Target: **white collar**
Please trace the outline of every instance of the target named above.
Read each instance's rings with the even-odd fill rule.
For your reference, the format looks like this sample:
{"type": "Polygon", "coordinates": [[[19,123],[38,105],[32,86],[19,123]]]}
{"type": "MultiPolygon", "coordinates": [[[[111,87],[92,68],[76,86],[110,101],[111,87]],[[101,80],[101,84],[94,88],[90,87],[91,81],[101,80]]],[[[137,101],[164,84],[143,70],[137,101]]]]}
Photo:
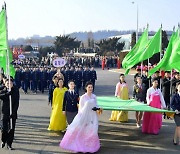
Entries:
{"type": "Polygon", "coordinates": [[[72,91],[74,94],[74,90],[71,90],[69,89],[70,94],[72,91]]]}

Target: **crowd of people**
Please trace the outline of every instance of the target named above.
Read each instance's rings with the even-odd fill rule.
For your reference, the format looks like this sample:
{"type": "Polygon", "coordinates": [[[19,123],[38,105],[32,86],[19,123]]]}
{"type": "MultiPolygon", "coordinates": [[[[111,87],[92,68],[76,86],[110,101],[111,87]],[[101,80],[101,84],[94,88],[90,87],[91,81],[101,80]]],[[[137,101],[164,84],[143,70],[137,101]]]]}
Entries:
{"type": "MultiPolygon", "coordinates": [[[[144,70],[142,75],[141,69],[137,69],[137,73],[134,75],[133,98],[140,103],[146,104],[152,107],[160,109],[165,109],[169,110],[171,109],[175,111],[174,119],[177,127],[176,128],[173,140],[174,145],[180,145],[180,76],[179,72],[174,72],[172,77],[171,72],[167,71],[163,72],[160,76],[160,73],[158,70],[151,78],[148,78],[148,71],[144,70]],[[162,74],[165,76],[161,76],[162,74]]],[[[162,125],[162,114],[160,113],[144,112],[136,112],[135,116],[136,120],[136,124],[139,129],[142,126],[142,131],[143,133],[152,134],[158,134],[162,125]],[[142,125],[141,124],[141,120],[143,116],[143,118],[142,125]]],[[[121,98],[119,99],[128,100],[129,98],[129,88],[125,80],[125,78],[124,74],[120,74],[119,82],[117,83],[115,92],[115,96],[121,98]]],[[[110,119],[110,121],[128,122],[128,112],[126,111],[112,111],[110,119]]],[[[167,114],[167,116],[164,112],[164,119],[167,117],[167,119],[169,119],[171,115],[167,114]]]]}
{"type": "Polygon", "coordinates": [[[60,76],[58,75],[62,75],[64,80],[64,84],[67,88],[68,84],[68,81],[73,80],[75,83],[77,92],[78,91],[83,87],[84,89],[85,84],[87,81],[91,81],[95,88],[95,82],[97,79],[97,75],[95,70],[94,67],[90,67],[86,66],[85,67],[79,66],[71,66],[67,65],[63,67],[59,68],[55,68],[51,66],[42,66],[38,67],[36,66],[32,67],[26,66],[22,67],[18,65],[16,67],[15,79],[15,83],[18,88],[22,88],[25,94],[27,94],[29,90],[33,92],[35,94],[39,91],[43,93],[44,93],[44,90],[49,90],[49,88],[51,88],[53,83],[52,80],[55,75],[60,76]]]}
{"type": "MultiPolygon", "coordinates": [[[[38,93],[38,90],[43,93],[46,88],[49,92],[49,104],[51,104],[52,108],[48,130],[51,131],[60,131],[65,134],[59,145],[63,149],[75,152],[88,152],[92,153],[98,151],[100,147],[100,143],[98,135],[98,114],[102,114],[102,109],[99,108],[97,104],[96,96],[93,92],[95,87],[95,82],[97,79],[97,75],[93,65],[90,70],[88,66],[74,65],[68,64],[60,69],[58,69],[44,65],[39,67],[36,64],[34,67],[22,64],[16,64],[16,72],[14,80],[8,80],[5,76],[1,74],[0,79],[0,99],[3,105],[1,110],[3,115],[2,118],[2,135],[1,139],[2,141],[1,145],[2,149],[7,143],[7,147],[11,150],[14,137],[14,133],[17,116],[17,112],[19,105],[19,88],[22,88],[27,95],[29,89],[34,93],[38,93]],[[79,89],[83,88],[87,92],[79,98],[79,89]],[[12,115],[10,112],[9,108],[10,96],[12,100],[12,115]],[[11,124],[10,119],[12,119],[12,129],[8,128],[11,124]]],[[[164,73],[157,71],[152,77],[148,78],[148,71],[143,69],[143,73],[138,67],[137,72],[134,76],[133,98],[140,103],[147,104],[152,107],[160,109],[173,109],[175,112],[174,118],[177,127],[176,128],[173,140],[174,145],[180,144],[180,77],[179,72],[174,72],[172,77],[169,71],[164,72],[164,73]]],[[[158,134],[162,125],[162,114],[158,113],[144,112],[139,112],[135,112],[136,124],[137,128],[142,128],[142,133],[153,134],[158,134]]],[[[130,98],[129,93],[129,88],[126,82],[124,74],[120,74],[119,81],[116,86],[115,92],[115,96],[126,101],[130,98]]],[[[128,111],[112,111],[109,121],[128,122],[128,111]]],[[[164,114],[164,118],[171,118],[165,114],[164,114]]]]}
{"type": "MultiPolygon", "coordinates": [[[[97,56],[92,57],[94,56],[89,57],[87,56],[82,57],[74,56],[66,56],[62,58],[66,60],[66,64],[69,66],[74,66],[83,67],[85,66],[92,67],[92,66],[97,68],[99,67],[116,68],[120,68],[121,64],[120,60],[118,56],[103,56],[95,55],[97,56]]],[[[27,66],[32,67],[43,66],[51,66],[52,64],[53,59],[57,58],[56,57],[50,58],[52,57],[42,57],[41,59],[37,58],[31,58],[19,59],[15,59],[13,60],[13,64],[17,66],[27,66]]]]}

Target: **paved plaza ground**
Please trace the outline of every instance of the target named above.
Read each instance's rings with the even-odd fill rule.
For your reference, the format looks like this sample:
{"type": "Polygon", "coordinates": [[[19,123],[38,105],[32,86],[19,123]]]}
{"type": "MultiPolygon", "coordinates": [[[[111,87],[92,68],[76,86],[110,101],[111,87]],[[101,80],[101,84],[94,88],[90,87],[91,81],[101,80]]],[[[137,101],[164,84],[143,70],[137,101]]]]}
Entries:
{"type": "MultiPolygon", "coordinates": [[[[129,123],[110,122],[109,119],[111,112],[109,111],[104,111],[102,115],[99,118],[99,135],[101,144],[101,148],[98,154],[116,154],[125,153],[129,154],[134,153],[166,153],[170,154],[175,153],[180,153],[180,146],[174,146],[172,142],[175,127],[174,120],[163,120],[163,126],[161,130],[159,135],[152,135],[142,134],[140,129],[137,128],[135,124],[135,112],[129,112],[129,123]]],[[[43,94],[38,93],[37,95],[30,94],[26,95],[22,93],[21,94],[19,113],[19,117],[17,121],[16,129],[15,138],[13,146],[16,150],[12,151],[8,151],[7,149],[0,149],[0,154],[24,154],[33,153],[44,154],[48,154],[69,153],[59,148],[59,143],[64,134],[46,131],[49,124],[49,117],[51,112],[51,108],[48,104],[47,99],[47,93],[43,94]]],[[[119,75],[118,70],[110,70],[112,71],[105,70],[103,71],[99,69],[97,72],[98,76],[98,80],[96,84],[95,93],[98,96],[110,96],[114,95],[115,86],[118,81],[119,75]]],[[[131,75],[126,76],[126,80],[130,89],[130,93],[132,96],[133,76],[134,72],[130,72],[131,75]]]]}

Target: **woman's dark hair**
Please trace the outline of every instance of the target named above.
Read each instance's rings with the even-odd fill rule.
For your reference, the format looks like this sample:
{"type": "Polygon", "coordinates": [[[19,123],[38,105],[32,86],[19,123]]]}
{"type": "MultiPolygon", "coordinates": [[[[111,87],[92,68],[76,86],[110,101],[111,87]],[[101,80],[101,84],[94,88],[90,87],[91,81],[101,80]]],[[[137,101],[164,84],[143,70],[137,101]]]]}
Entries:
{"type": "MultiPolygon", "coordinates": [[[[61,79],[63,82],[64,83],[64,82],[63,78],[59,78],[56,86],[59,87],[59,86],[58,84],[61,79]]],[[[64,88],[64,84],[63,85],[64,88]]]]}
{"type": "MultiPolygon", "coordinates": [[[[124,74],[120,74],[119,77],[120,78],[122,76],[126,76],[124,74]]],[[[121,79],[120,82],[122,85],[121,79]]],[[[126,81],[123,82],[126,83],[126,81]]]]}
{"type": "MultiPolygon", "coordinates": [[[[85,92],[87,92],[86,88],[90,85],[94,86],[92,85],[94,84],[90,81],[88,81],[87,83],[86,81],[85,88],[85,92]]],[[[93,88],[94,88],[94,87],[93,86],[93,88]]]]}

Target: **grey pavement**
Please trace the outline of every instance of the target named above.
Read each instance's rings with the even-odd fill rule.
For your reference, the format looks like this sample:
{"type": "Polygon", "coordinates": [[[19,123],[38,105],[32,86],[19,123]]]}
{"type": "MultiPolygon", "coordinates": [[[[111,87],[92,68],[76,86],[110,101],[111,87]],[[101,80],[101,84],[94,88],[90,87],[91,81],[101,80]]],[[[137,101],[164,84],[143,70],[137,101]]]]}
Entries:
{"type": "MultiPolygon", "coordinates": [[[[101,144],[101,148],[98,154],[111,154],[128,153],[126,154],[135,153],[180,153],[180,146],[174,146],[172,142],[175,127],[174,120],[163,120],[163,126],[161,130],[159,135],[152,135],[142,134],[140,129],[137,128],[135,124],[135,112],[129,112],[129,123],[111,122],[110,123],[109,119],[111,112],[109,111],[103,111],[103,114],[99,116],[99,135],[101,144]]],[[[35,95],[31,94],[26,95],[22,93],[21,94],[19,113],[19,117],[17,121],[16,127],[15,138],[13,146],[16,150],[12,151],[9,151],[5,148],[0,150],[0,154],[30,154],[28,153],[48,154],[69,153],[59,148],[59,143],[63,136],[63,134],[54,132],[49,132],[47,128],[49,124],[49,117],[51,112],[51,108],[48,104],[47,99],[47,94],[40,94],[35,95]]],[[[105,70],[103,71],[99,69],[98,71],[97,69],[98,77],[97,85],[94,93],[98,96],[110,96],[114,95],[114,90],[119,77],[119,73],[117,73],[105,70]]],[[[132,94],[133,76],[130,75],[125,77],[130,89],[130,94],[132,94]]]]}

